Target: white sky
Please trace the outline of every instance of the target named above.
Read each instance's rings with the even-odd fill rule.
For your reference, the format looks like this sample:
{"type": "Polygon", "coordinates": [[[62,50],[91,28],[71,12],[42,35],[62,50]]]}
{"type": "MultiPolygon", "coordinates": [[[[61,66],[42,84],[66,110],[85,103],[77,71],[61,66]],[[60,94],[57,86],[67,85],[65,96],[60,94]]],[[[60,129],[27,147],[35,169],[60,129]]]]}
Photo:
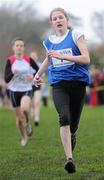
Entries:
{"type": "MultiPolygon", "coordinates": [[[[90,21],[90,19],[93,13],[97,11],[98,12],[104,11],[104,0],[72,0],[23,0],[23,2],[32,2],[34,7],[38,10],[39,14],[42,14],[41,19],[44,16],[49,16],[50,11],[54,8],[59,7],[61,7],[65,9],[66,11],[71,13],[77,17],[80,17],[83,21],[84,26],[82,30],[84,31],[87,38],[92,39],[93,34],[90,27],[91,26],[90,21]]],[[[13,3],[20,2],[20,0],[0,0],[0,2],[4,2],[13,3]]]]}

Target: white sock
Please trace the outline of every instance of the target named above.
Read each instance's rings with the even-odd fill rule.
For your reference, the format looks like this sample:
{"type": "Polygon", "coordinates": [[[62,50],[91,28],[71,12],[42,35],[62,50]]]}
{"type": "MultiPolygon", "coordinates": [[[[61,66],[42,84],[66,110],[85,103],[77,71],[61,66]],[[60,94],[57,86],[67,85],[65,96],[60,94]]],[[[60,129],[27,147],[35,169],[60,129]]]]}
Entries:
{"type": "Polygon", "coordinates": [[[39,116],[36,116],[34,119],[35,122],[39,122],[39,116]]]}

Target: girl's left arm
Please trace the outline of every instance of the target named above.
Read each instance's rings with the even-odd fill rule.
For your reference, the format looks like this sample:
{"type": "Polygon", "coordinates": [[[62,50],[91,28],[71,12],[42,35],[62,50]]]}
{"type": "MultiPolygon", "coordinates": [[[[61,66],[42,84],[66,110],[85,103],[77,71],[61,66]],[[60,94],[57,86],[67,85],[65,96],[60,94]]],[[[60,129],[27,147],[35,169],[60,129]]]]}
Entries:
{"type": "Polygon", "coordinates": [[[90,59],[88,50],[86,44],[86,42],[84,36],[82,36],[78,39],[77,44],[77,45],[80,51],[81,55],[77,56],[74,57],[77,58],[74,62],[75,62],[78,63],[76,62],[84,64],[89,64],[90,63],[90,59]]]}

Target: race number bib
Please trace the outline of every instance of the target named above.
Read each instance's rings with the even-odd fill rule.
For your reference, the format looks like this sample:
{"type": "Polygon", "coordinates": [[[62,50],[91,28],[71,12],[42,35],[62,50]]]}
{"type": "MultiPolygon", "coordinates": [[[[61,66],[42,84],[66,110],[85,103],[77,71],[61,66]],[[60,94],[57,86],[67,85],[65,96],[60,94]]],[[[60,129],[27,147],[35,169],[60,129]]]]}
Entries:
{"type": "MultiPolygon", "coordinates": [[[[56,58],[52,58],[53,66],[56,67],[64,66],[69,65],[73,65],[74,63],[70,61],[64,60],[65,59],[61,60],[60,60],[56,58]]],[[[67,54],[65,55],[71,54],[72,56],[72,49],[70,48],[65,49],[57,50],[57,52],[63,55],[64,55],[67,54]]]]}

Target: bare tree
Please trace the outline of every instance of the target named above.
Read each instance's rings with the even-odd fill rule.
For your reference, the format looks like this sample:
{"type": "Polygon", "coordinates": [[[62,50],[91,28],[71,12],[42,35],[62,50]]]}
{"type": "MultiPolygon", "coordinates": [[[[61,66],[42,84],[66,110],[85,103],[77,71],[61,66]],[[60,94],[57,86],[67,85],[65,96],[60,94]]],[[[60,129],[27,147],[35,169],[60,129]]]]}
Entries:
{"type": "Polygon", "coordinates": [[[104,44],[104,11],[100,12],[95,12],[92,17],[91,20],[91,25],[93,29],[94,32],[97,36],[101,42],[102,43],[104,44]]]}

